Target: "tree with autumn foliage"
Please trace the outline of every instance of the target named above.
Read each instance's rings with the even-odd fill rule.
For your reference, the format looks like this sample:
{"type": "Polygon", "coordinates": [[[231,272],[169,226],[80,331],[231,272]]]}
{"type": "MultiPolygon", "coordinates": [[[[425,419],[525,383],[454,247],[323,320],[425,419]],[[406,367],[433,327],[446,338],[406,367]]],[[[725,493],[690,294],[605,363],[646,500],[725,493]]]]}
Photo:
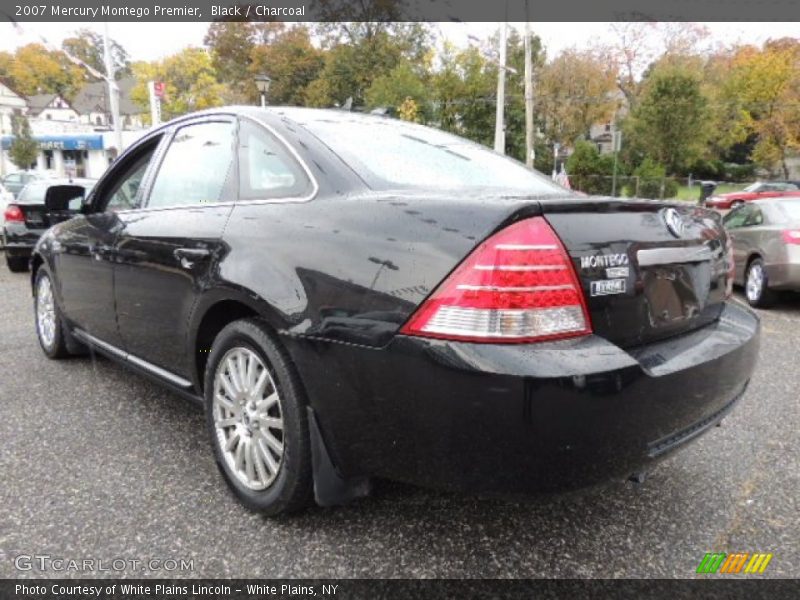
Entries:
{"type": "Polygon", "coordinates": [[[728,64],[729,68],[728,76],[722,87],[722,99],[737,118],[734,122],[743,136],[749,134],[754,135],[756,140],[752,153],[753,160],[762,167],[771,171],[778,169],[785,179],[789,177],[788,159],[791,154],[800,151],[800,41],[793,39],[783,39],[767,42],[761,50],[751,46],[740,48],[732,57],[728,64]]]}
{"type": "Polygon", "coordinates": [[[8,82],[11,87],[24,96],[48,93],[60,95],[71,100],[77,91],[87,80],[84,70],[70,62],[64,53],[59,51],[51,51],[41,44],[34,43],[20,47],[14,53],[0,52],[0,78],[8,82]]]}
{"type": "Polygon", "coordinates": [[[545,134],[551,141],[570,146],[580,138],[587,138],[592,124],[610,121],[621,102],[616,91],[616,74],[603,57],[590,50],[567,49],[543,67],[537,85],[536,105],[544,119],[545,134]]]}
{"type": "Polygon", "coordinates": [[[255,45],[251,51],[249,73],[253,97],[256,91],[253,83],[255,75],[266,73],[272,80],[268,100],[271,104],[302,105],[306,103],[306,89],[319,75],[324,65],[324,52],[313,45],[309,28],[303,25],[287,26],[281,23],[270,23],[272,34],[268,42],[255,45]]]}
{"type": "Polygon", "coordinates": [[[176,54],[159,61],[149,63],[139,62],[132,65],[137,82],[131,93],[132,99],[144,108],[149,105],[148,80],[161,81],[165,83],[165,97],[162,101],[162,115],[165,120],[194,111],[222,105],[226,103],[226,87],[219,82],[209,54],[204,49],[189,47],[176,54]]]}

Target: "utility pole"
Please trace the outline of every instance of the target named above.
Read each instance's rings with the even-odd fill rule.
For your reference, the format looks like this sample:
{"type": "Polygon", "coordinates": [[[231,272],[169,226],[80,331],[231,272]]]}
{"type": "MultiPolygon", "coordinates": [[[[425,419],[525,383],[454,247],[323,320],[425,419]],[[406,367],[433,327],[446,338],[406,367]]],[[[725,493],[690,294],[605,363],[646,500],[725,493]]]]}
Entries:
{"type": "Polygon", "coordinates": [[[525,10],[526,14],[524,43],[525,51],[524,75],[525,79],[525,112],[526,134],[526,164],[529,168],[533,168],[534,158],[534,106],[533,83],[532,46],[532,41],[528,13],[529,1],[525,0],[525,10]]]}
{"type": "Polygon", "coordinates": [[[614,152],[613,174],[612,181],[612,196],[616,197],[617,183],[618,159],[618,155],[621,149],[622,139],[622,131],[615,129],[612,133],[612,148],[614,152]]]}
{"type": "Polygon", "coordinates": [[[498,73],[496,114],[495,133],[494,150],[501,154],[505,154],[505,126],[504,117],[505,87],[507,44],[507,22],[502,23],[500,33],[500,43],[498,73]]]}
{"type": "Polygon", "coordinates": [[[104,25],[104,55],[105,69],[106,73],[105,78],[108,85],[109,103],[113,124],[118,157],[123,151],[122,133],[119,109],[119,88],[115,79],[115,71],[112,57],[109,33],[108,32],[108,22],[106,21],[104,25]]]}

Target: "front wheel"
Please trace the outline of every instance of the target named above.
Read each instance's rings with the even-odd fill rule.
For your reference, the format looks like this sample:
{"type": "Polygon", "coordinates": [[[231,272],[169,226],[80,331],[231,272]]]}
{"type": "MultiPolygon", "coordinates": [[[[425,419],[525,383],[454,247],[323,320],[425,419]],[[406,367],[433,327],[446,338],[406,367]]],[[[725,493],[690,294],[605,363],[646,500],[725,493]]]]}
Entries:
{"type": "Polygon", "coordinates": [[[299,379],[286,355],[264,323],[257,319],[244,319],[227,325],[216,337],[206,366],[205,381],[206,420],[217,464],[228,485],[243,505],[252,510],[272,515],[296,511],[307,505],[311,497],[312,487],[311,451],[305,399],[299,379]]]}
{"type": "Polygon", "coordinates": [[[34,286],[34,307],[37,336],[42,349],[47,356],[52,359],[64,358],[70,355],[63,323],[55,299],[51,277],[45,267],[40,267],[36,274],[34,286]]]}
{"type": "Polygon", "coordinates": [[[745,286],[745,292],[748,303],[753,307],[766,308],[770,306],[775,300],[775,292],[769,289],[768,285],[769,283],[767,274],[762,259],[758,258],[752,261],[748,267],[746,275],[745,286]]]}
{"type": "Polygon", "coordinates": [[[24,272],[28,271],[28,262],[29,262],[27,257],[12,257],[7,255],[6,260],[7,266],[10,271],[15,273],[24,272]]]}

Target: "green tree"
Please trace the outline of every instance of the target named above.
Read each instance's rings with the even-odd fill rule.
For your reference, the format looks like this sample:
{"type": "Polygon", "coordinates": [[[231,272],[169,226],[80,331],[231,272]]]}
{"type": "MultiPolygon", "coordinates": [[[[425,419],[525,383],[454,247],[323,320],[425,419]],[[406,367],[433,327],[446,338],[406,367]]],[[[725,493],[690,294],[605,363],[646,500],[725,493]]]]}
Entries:
{"type": "Polygon", "coordinates": [[[708,101],[702,90],[700,77],[692,70],[680,65],[671,64],[653,69],[644,82],[638,105],[625,124],[628,143],[643,156],[650,157],[657,163],[664,166],[669,174],[681,173],[705,153],[710,137],[708,114],[708,101]]]}
{"type": "MultiPolygon", "coordinates": [[[[62,43],[62,49],[100,72],[105,74],[104,47],[104,37],[92,30],[83,28],[76,31],[75,36],[64,39],[62,43]]],[[[119,79],[131,75],[130,59],[126,50],[115,40],[110,38],[111,56],[115,71],[115,78],[119,79]]]]}
{"type": "Polygon", "coordinates": [[[580,141],[575,144],[573,152],[567,160],[567,170],[572,188],[593,195],[610,195],[612,191],[613,171],[613,156],[600,154],[595,144],[585,141],[580,141]]]}
{"type": "Polygon", "coordinates": [[[28,169],[36,160],[38,153],[38,143],[33,139],[29,122],[27,118],[21,115],[12,115],[12,134],[14,138],[9,148],[9,158],[19,169],[28,169]]]}
{"type": "Polygon", "coordinates": [[[416,68],[408,61],[402,61],[389,73],[376,78],[366,92],[366,104],[367,108],[384,107],[390,107],[397,110],[411,98],[415,106],[415,120],[428,112],[430,95],[428,86],[425,80],[427,73],[416,68]]]}
{"type": "Polygon", "coordinates": [[[317,33],[322,37],[325,54],[325,64],[319,76],[319,82],[310,87],[309,102],[319,106],[342,104],[349,98],[353,98],[353,106],[363,106],[366,101],[366,92],[377,78],[392,71],[401,61],[406,60],[417,63],[430,59],[431,39],[429,25],[416,23],[344,23],[322,23],[317,26],[317,33]]]}

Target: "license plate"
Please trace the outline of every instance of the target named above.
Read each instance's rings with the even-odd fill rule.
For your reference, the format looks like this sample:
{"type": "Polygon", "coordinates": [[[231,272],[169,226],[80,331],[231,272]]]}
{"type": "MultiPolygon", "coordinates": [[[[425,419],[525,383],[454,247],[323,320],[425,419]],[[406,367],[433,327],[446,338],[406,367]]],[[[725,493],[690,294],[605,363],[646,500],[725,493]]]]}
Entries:
{"type": "Polygon", "coordinates": [[[625,293],[626,289],[626,279],[612,279],[610,280],[600,280],[591,282],[591,296],[597,296],[620,294],[625,293]]]}

